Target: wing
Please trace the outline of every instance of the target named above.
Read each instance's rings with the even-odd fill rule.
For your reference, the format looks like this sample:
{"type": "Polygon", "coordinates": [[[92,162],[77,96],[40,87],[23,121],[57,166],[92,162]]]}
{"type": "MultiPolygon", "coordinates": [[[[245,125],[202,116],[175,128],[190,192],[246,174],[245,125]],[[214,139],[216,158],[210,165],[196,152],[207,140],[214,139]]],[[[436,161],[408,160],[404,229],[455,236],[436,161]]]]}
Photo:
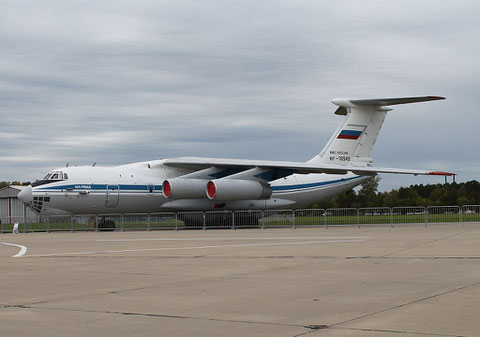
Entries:
{"type": "MultiPolygon", "coordinates": [[[[432,175],[451,176],[456,174],[447,172],[424,170],[372,167],[345,165],[311,164],[311,163],[279,161],[249,160],[237,159],[213,158],[190,157],[181,157],[177,158],[167,159],[162,163],[167,166],[176,167],[196,171],[202,170],[214,167],[219,169],[228,170],[232,170],[235,172],[239,172],[257,168],[265,170],[271,170],[276,171],[280,174],[273,175],[275,179],[295,173],[304,174],[314,173],[337,174],[346,174],[349,172],[359,175],[371,176],[380,173],[423,175],[432,175]]],[[[268,181],[273,179],[264,179],[268,181]]]]}
{"type": "Polygon", "coordinates": [[[164,196],[170,199],[203,199],[207,197],[211,200],[259,200],[268,199],[272,194],[273,190],[269,182],[288,176],[295,173],[302,174],[316,173],[335,174],[346,174],[350,172],[362,176],[373,176],[379,173],[389,173],[423,175],[453,175],[452,173],[435,171],[404,169],[367,167],[363,166],[344,165],[318,164],[294,162],[210,158],[185,157],[167,159],[161,163],[167,166],[184,169],[190,172],[175,178],[165,180],[162,187],[164,196]]]}

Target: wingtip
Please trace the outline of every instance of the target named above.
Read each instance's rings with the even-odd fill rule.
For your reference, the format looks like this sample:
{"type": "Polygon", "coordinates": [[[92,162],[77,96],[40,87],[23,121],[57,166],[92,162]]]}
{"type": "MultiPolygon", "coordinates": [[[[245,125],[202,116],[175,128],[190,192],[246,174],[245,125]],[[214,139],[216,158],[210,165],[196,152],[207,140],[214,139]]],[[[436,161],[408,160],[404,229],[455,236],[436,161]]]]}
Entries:
{"type": "Polygon", "coordinates": [[[429,175],[448,176],[455,176],[458,174],[448,172],[438,171],[432,171],[427,173],[429,175]]]}

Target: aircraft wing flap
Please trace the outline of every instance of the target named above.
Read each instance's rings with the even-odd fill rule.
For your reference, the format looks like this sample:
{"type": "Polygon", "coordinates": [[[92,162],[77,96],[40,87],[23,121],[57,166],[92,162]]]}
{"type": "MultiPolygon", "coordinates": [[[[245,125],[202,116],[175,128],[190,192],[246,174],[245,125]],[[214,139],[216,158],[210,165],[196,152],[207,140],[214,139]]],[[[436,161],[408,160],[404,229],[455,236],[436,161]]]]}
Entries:
{"type": "Polygon", "coordinates": [[[295,173],[303,174],[314,173],[341,174],[346,174],[349,172],[359,175],[374,175],[380,173],[401,174],[424,175],[436,175],[451,176],[455,173],[436,171],[408,169],[369,167],[362,166],[344,165],[314,164],[298,162],[271,161],[257,160],[232,159],[220,158],[180,157],[165,160],[163,164],[169,166],[195,170],[205,169],[209,167],[228,168],[242,168],[246,170],[257,167],[265,168],[289,170],[295,173]]]}

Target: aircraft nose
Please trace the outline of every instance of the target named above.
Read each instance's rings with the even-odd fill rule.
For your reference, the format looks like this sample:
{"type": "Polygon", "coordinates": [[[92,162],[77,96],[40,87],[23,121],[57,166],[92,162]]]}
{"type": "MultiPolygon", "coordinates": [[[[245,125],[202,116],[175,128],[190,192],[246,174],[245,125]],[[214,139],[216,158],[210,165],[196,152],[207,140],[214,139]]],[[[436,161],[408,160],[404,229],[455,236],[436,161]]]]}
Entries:
{"type": "Polygon", "coordinates": [[[27,203],[32,202],[33,200],[32,186],[30,185],[19,192],[18,197],[22,202],[27,203]]]}

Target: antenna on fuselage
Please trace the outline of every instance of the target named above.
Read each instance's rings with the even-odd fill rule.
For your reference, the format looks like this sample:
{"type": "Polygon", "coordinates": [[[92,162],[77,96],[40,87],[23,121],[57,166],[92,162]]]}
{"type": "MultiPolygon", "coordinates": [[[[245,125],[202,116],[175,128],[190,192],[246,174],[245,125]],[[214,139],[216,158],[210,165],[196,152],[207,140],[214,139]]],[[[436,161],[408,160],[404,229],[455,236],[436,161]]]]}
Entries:
{"type": "Polygon", "coordinates": [[[92,166],[95,167],[96,163],[95,161],[92,166]]]}
{"type": "Polygon", "coordinates": [[[69,163],[68,164],[67,162],[66,167],[69,167],[69,163]]]}

